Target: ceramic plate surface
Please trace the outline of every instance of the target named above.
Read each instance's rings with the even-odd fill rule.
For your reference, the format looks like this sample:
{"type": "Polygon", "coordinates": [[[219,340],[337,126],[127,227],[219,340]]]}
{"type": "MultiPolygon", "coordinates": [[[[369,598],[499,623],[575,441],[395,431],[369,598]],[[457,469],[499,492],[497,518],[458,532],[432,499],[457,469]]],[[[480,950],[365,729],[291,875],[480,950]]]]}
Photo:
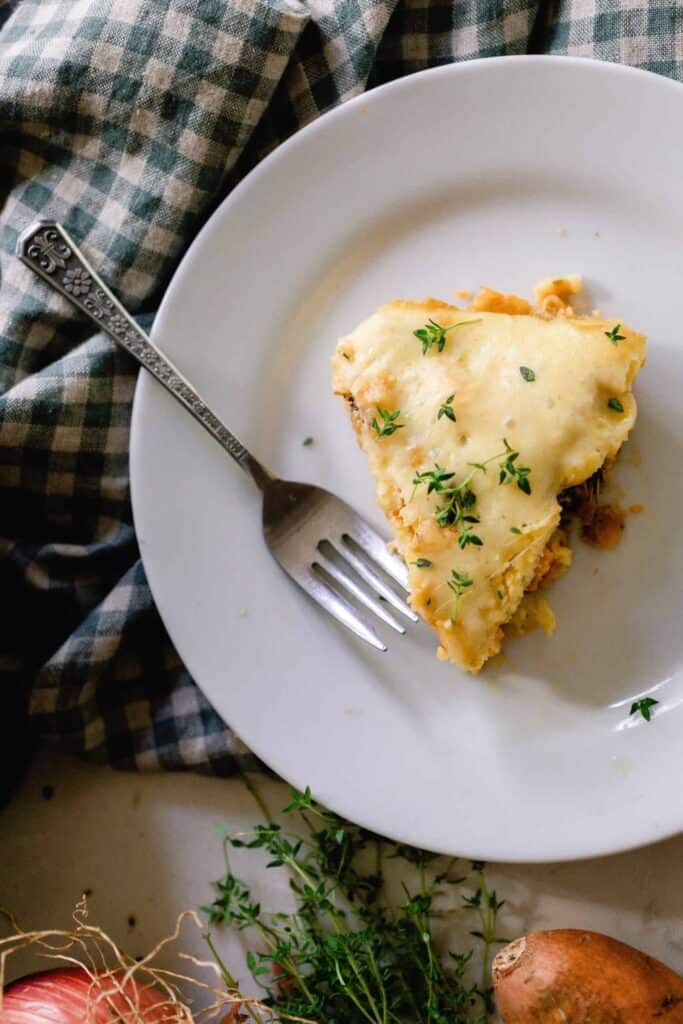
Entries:
{"type": "Polygon", "coordinates": [[[435,638],[424,624],[389,638],[389,654],[376,654],[324,616],[278,569],[260,539],[260,496],[239,469],[154,380],[141,373],[135,402],[131,456],[134,513],[146,570],[162,617],[185,663],[217,710],[273,769],[344,815],[384,834],[439,851],[487,859],[535,861],[600,855],[650,841],[682,829],[683,723],[683,533],[681,526],[683,443],[683,151],[671,134],[683,117],[683,88],[666,79],[612,65],[562,58],[504,58],[449,66],[406,78],[351,101],[300,133],[259,166],[223,203],[186,254],[155,321],[154,338],[258,457],[283,476],[316,482],[342,495],[386,533],[370,477],[340,401],[330,393],[330,358],[338,338],[382,302],[398,297],[453,299],[455,290],[486,284],[527,295],[538,279],[579,271],[586,279],[591,305],[649,334],[649,362],[638,380],[639,422],[621,457],[615,483],[621,504],[643,503],[616,552],[597,552],[577,543],[573,567],[549,594],[559,624],[552,639],[538,633],[507,642],[504,655],[475,678],[435,659],[435,638]],[[647,693],[659,701],[651,724],[628,714],[633,699],[647,693]]]}

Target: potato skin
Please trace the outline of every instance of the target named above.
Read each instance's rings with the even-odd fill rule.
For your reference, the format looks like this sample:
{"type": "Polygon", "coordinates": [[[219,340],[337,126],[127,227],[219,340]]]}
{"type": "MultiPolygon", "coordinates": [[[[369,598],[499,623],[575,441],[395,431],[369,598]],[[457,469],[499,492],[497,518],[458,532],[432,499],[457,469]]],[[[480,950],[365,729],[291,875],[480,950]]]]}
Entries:
{"type": "Polygon", "coordinates": [[[492,971],[497,1004],[504,1024],[683,1024],[683,979],[665,965],[630,946],[602,934],[579,930],[568,929],[532,933],[506,946],[494,959],[492,971]]]}

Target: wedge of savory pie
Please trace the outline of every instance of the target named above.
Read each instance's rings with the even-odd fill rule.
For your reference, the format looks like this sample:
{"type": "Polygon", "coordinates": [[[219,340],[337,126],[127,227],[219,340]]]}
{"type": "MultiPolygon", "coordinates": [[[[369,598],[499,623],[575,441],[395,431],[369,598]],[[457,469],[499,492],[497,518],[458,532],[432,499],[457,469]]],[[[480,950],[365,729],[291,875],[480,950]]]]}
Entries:
{"type": "Polygon", "coordinates": [[[506,623],[523,631],[535,620],[550,630],[554,623],[550,608],[534,594],[540,584],[559,576],[572,559],[561,520],[569,489],[577,488],[611,463],[635,422],[636,404],[630,390],[645,357],[645,338],[617,320],[575,315],[568,299],[581,288],[579,277],[549,281],[538,287],[536,305],[485,289],[466,311],[437,300],[389,302],[338,343],[334,361],[334,391],[346,399],[356,433],[377,484],[377,499],[393,527],[396,546],[409,567],[411,604],[435,630],[440,642],[437,654],[474,673],[500,649],[506,623]]]}

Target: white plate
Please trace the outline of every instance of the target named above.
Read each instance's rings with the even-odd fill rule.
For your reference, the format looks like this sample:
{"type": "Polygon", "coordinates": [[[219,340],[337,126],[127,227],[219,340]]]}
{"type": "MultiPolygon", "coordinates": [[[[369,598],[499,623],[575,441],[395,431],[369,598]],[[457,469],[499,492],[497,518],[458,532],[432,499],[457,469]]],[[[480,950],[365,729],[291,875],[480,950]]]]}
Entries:
{"type": "Polygon", "coordinates": [[[572,570],[552,590],[558,632],[509,641],[502,661],[473,679],[434,659],[435,637],[422,625],[391,641],[387,656],[368,650],[319,612],[273,563],[260,538],[259,496],[242,473],[154,381],[141,374],[133,418],[132,465],[134,512],[146,570],[163,619],[187,666],[219,712],[272,768],[300,788],[309,783],[321,801],[376,831],[428,848],[476,858],[531,861],[584,857],[623,849],[678,831],[683,826],[681,712],[683,697],[683,543],[681,539],[683,208],[683,152],[672,133],[683,117],[683,88],[663,78],[597,62],[535,57],[477,61],[418,74],[369,93],[321,119],[280,148],[229,196],[194,242],[172,283],[155,324],[154,337],[258,456],[282,475],[318,482],[344,496],[381,527],[371,481],[340,402],[330,394],[330,358],[338,337],[381,302],[396,297],[451,296],[482,282],[526,295],[539,277],[582,271],[595,305],[650,334],[649,362],[638,383],[639,421],[618,473],[624,503],[645,503],[616,552],[598,553],[578,546],[572,570]],[[631,699],[646,692],[660,700],[652,724],[628,716],[631,699]]]}

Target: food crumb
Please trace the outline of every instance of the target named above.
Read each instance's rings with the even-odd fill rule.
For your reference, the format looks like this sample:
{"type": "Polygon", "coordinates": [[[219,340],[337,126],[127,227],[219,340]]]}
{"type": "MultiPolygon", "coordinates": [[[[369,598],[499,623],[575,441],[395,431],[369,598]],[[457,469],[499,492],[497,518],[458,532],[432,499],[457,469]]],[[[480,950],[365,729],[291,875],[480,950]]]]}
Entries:
{"type": "Polygon", "coordinates": [[[246,618],[247,616],[247,610],[243,608],[239,610],[238,614],[240,618],[246,618]]]}
{"type": "Polygon", "coordinates": [[[634,503],[628,507],[628,511],[632,514],[637,515],[641,514],[644,510],[644,505],[640,503],[634,503]]]}
{"type": "Polygon", "coordinates": [[[55,794],[55,790],[53,786],[49,784],[45,784],[42,788],[41,794],[43,799],[47,801],[51,800],[55,794]]]}
{"type": "Polygon", "coordinates": [[[127,923],[129,928],[133,928],[136,926],[137,922],[135,915],[131,914],[132,915],[129,915],[127,919],[127,923]]]}
{"type": "Polygon", "coordinates": [[[455,291],[456,297],[464,301],[468,301],[471,297],[472,293],[470,289],[459,289],[455,291]]]}
{"type": "Polygon", "coordinates": [[[92,889],[89,887],[83,889],[82,893],[83,897],[89,898],[92,894],[92,889]]]}
{"type": "Polygon", "coordinates": [[[601,237],[600,231],[595,231],[594,233],[594,237],[599,238],[601,237]]]}
{"type": "Polygon", "coordinates": [[[618,547],[625,524],[625,511],[615,506],[605,505],[597,507],[592,521],[582,525],[581,532],[582,540],[589,545],[609,550],[618,547]]]}
{"type": "Polygon", "coordinates": [[[563,237],[567,234],[566,230],[567,229],[563,227],[559,227],[555,229],[557,235],[561,237],[563,237]]]}
{"type": "Polygon", "coordinates": [[[307,436],[302,442],[302,446],[307,447],[312,446],[314,443],[314,438],[311,436],[307,436]]]}
{"type": "Polygon", "coordinates": [[[554,614],[548,603],[542,595],[535,593],[526,593],[508,625],[513,634],[521,636],[526,635],[535,629],[540,627],[546,635],[551,635],[555,631],[556,622],[554,614]]]}
{"type": "Polygon", "coordinates": [[[631,763],[628,758],[615,756],[611,759],[616,769],[621,775],[625,777],[629,775],[631,771],[631,763]]]}
{"type": "Polygon", "coordinates": [[[601,314],[599,309],[594,309],[591,311],[591,315],[596,318],[600,318],[601,314]]]}

